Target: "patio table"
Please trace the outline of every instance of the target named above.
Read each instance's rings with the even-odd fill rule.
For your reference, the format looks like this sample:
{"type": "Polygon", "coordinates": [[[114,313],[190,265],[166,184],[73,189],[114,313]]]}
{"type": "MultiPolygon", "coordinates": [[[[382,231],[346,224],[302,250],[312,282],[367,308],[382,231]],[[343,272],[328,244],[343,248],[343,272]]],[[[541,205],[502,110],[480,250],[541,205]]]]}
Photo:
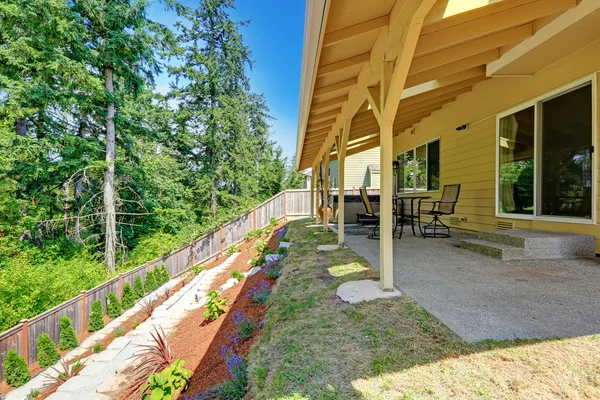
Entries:
{"type": "MultiPolygon", "coordinates": [[[[399,238],[401,239],[403,231],[403,225],[405,221],[410,221],[411,226],[413,235],[416,236],[414,225],[414,221],[419,217],[415,211],[415,201],[418,200],[419,201],[432,198],[429,196],[420,196],[402,197],[396,196],[394,197],[396,204],[396,209],[398,209],[397,204],[399,200],[401,204],[400,207],[400,215],[396,216],[398,220],[397,224],[400,224],[400,229],[399,238]],[[407,207],[408,200],[410,200],[410,208],[407,207]]],[[[420,234],[422,235],[421,227],[418,226],[420,234]]]]}

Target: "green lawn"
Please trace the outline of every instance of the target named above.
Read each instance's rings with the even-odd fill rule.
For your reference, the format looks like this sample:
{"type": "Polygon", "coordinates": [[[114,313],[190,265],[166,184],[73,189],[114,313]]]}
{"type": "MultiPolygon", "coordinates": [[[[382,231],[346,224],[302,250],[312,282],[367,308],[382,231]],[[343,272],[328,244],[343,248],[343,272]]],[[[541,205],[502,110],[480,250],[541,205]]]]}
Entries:
{"type": "Polygon", "coordinates": [[[378,277],[378,272],[350,249],[316,253],[316,245],[336,243],[336,237],[333,233],[314,235],[321,230],[305,220],[290,223],[287,238],[294,242],[270,301],[271,307],[266,317],[264,334],[249,355],[250,394],[257,399],[445,399],[449,398],[464,399],[559,399],[600,398],[600,338],[592,337],[547,341],[488,341],[475,344],[466,344],[421,307],[407,297],[350,305],[339,300],[335,293],[338,286],[346,281],[378,277]]]}

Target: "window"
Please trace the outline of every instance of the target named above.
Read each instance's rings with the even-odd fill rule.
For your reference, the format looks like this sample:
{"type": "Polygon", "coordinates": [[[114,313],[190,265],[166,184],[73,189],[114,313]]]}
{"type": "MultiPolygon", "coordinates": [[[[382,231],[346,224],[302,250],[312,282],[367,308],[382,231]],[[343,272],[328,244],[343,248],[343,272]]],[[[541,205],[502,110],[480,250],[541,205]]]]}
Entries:
{"type": "Polygon", "coordinates": [[[498,118],[498,213],[514,215],[518,214],[542,217],[563,217],[591,219],[593,198],[593,158],[592,85],[590,81],[553,95],[540,99],[520,110],[498,118]]]}
{"type": "Polygon", "coordinates": [[[396,182],[397,186],[396,191],[399,193],[409,193],[439,190],[440,152],[439,138],[433,141],[416,147],[398,155],[398,168],[396,172],[396,182]]]}

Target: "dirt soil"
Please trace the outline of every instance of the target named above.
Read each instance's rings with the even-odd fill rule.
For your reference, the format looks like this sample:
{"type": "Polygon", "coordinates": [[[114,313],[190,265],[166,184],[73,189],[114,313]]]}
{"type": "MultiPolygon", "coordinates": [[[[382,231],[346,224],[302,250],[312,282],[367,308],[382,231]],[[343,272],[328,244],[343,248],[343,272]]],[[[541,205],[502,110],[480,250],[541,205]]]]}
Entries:
{"type": "MultiPolygon", "coordinates": [[[[203,316],[205,309],[201,308],[190,312],[177,326],[168,338],[173,355],[186,361],[185,367],[193,371],[193,375],[185,395],[192,395],[221,383],[230,378],[221,354],[221,346],[226,345],[232,345],[232,340],[236,335],[236,327],[233,320],[233,313],[240,312],[258,323],[262,321],[267,310],[267,305],[255,306],[245,294],[253,287],[259,285],[263,280],[271,286],[276,282],[267,278],[263,270],[251,277],[245,278],[241,283],[224,292],[222,296],[227,299],[228,310],[215,321],[207,322],[203,316]]],[[[227,270],[222,273],[211,286],[210,290],[218,289],[225,281],[231,277],[231,271],[247,272],[252,268],[248,261],[257,256],[254,249],[255,239],[247,243],[243,242],[237,247],[241,253],[227,270]]],[[[244,357],[258,338],[263,332],[258,329],[250,339],[238,344],[237,353],[244,357]]],[[[140,399],[139,391],[140,383],[133,384],[119,396],[117,400],[136,400],[140,399]]],[[[281,230],[284,224],[280,223],[276,228],[268,244],[274,252],[277,248],[281,230]]],[[[207,269],[215,267],[223,262],[223,258],[206,265],[207,269]]]]}

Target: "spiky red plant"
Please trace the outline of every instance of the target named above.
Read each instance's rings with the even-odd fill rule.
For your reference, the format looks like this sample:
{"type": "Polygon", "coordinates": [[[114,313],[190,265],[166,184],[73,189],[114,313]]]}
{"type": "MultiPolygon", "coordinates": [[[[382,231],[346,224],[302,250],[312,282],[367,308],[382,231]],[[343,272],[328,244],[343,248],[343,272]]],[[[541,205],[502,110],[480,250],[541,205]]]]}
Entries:
{"type": "Polygon", "coordinates": [[[158,304],[157,300],[146,297],[140,302],[142,308],[148,316],[149,317],[150,317],[157,306],[158,304]]]}
{"type": "Polygon", "coordinates": [[[171,352],[171,349],[168,343],[166,335],[161,326],[160,333],[155,325],[154,328],[155,332],[151,334],[154,343],[147,345],[139,345],[143,349],[133,356],[135,362],[136,361],[141,359],[142,361],[138,369],[139,375],[146,376],[163,370],[171,364],[175,360],[171,352]]]}

